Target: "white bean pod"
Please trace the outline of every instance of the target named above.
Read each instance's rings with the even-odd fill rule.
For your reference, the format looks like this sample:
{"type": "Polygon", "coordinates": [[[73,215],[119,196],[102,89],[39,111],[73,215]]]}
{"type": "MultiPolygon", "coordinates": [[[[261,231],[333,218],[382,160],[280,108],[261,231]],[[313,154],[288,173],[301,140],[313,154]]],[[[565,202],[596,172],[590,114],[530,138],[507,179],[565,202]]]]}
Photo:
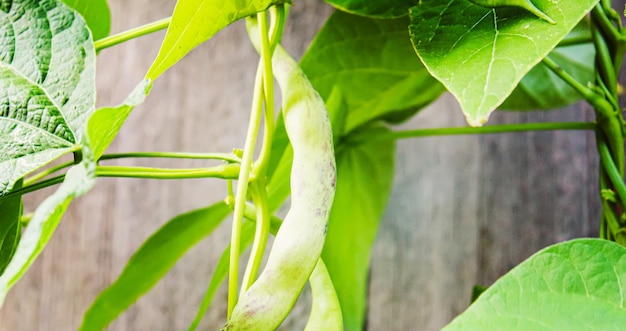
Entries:
{"type": "Polygon", "coordinates": [[[283,104],[282,111],[288,136],[293,148],[293,159],[291,175],[291,205],[272,247],[265,268],[257,280],[240,298],[223,330],[254,330],[258,331],[275,330],[282,322],[291,310],[317,263],[323,248],[329,215],[335,193],[336,169],[331,126],[323,100],[315,90],[291,56],[282,47],[277,46],[273,58],[274,73],[281,89],[283,104]]]}

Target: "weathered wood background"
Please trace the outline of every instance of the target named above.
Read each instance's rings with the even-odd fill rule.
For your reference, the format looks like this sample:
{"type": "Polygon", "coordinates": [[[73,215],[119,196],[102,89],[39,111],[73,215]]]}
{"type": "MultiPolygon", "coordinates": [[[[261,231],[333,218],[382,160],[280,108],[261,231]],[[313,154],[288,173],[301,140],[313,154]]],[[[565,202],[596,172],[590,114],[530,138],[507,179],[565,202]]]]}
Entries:
{"type": "MultiPolygon", "coordinates": [[[[368,330],[437,330],[467,307],[473,284],[489,284],[536,250],[561,240],[597,234],[599,204],[596,180],[597,163],[593,135],[587,132],[539,132],[481,136],[427,138],[399,141],[394,188],[372,255],[368,330]]],[[[174,215],[224,198],[225,186],[220,180],[156,181],[126,179],[100,179],[92,192],[74,202],[42,256],[10,294],[0,314],[0,331],[55,331],[76,329],[94,297],[115,279],[130,256],[149,235],[174,215]]],[[[110,151],[228,151],[243,144],[257,57],[248,41],[241,21],[197,49],[158,80],[147,102],[133,113],[110,151]]],[[[229,224],[225,223],[214,236],[192,249],[158,285],[112,325],[109,330],[185,330],[193,318],[215,264],[229,238],[229,224]]],[[[163,32],[102,51],[98,59],[99,105],[119,104],[142,77],[156,55],[163,32]]],[[[320,0],[300,0],[292,10],[283,43],[294,54],[301,55],[332,9],[320,0]]],[[[174,0],[110,0],[114,33],[168,16],[174,7],[174,0]]],[[[446,95],[404,127],[464,126],[456,101],[446,95]]],[[[586,105],[579,105],[548,113],[497,113],[491,123],[592,120],[592,113],[586,105]]],[[[210,310],[203,324],[205,329],[217,329],[225,319],[225,289],[218,293],[219,305],[210,310]]],[[[284,330],[301,330],[308,314],[305,304],[283,325],[284,330]]],[[[151,165],[168,166],[176,163],[152,160],[151,165]]],[[[40,200],[41,196],[28,196],[29,206],[40,200]]],[[[124,161],[130,165],[148,164],[144,161],[124,161]]],[[[194,166],[200,163],[188,161],[182,166],[194,166]]]]}

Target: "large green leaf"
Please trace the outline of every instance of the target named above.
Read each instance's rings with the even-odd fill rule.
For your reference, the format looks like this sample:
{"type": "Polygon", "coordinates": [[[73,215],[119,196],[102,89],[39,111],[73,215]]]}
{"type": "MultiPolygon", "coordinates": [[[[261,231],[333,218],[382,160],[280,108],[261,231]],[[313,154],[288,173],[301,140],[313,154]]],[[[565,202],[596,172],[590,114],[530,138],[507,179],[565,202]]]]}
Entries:
{"type": "MultiPolygon", "coordinates": [[[[0,275],[1,275],[13,256],[17,247],[21,234],[21,228],[20,219],[22,208],[21,195],[9,196],[11,197],[0,198],[0,275]]],[[[23,181],[19,181],[13,186],[17,189],[21,188],[23,181]]]]}
{"type": "Polygon", "coordinates": [[[479,126],[486,122],[491,112],[507,98],[525,75],[551,51],[576,25],[599,0],[562,1],[534,0],[535,5],[557,22],[552,25],[522,9],[514,7],[506,7],[490,9],[475,5],[466,0],[423,0],[411,10],[410,34],[415,50],[433,76],[440,80],[453,95],[457,98],[470,125],[479,126]]]}
{"type": "Polygon", "coordinates": [[[329,3],[343,11],[359,15],[377,18],[394,18],[407,15],[409,8],[417,4],[420,0],[378,0],[374,1],[370,0],[325,0],[329,3]]]}
{"type": "Polygon", "coordinates": [[[208,207],[196,210],[177,216],[168,222],[150,237],[131,258],[116,281],[99,295],[85,314],[80,330],[102,330],[135,301],[155,285],[191,247],[207,236],[224,220],[231,210],[225,203],[221,202],[208,207]]]}
{"type": "Polygon", "coordinates": [[[500,331],[531,330],[566,330],[573,331],[612,330],[623,330],[626,323],[626,311],[624,299],[626,295],[626,248],[615,243],[599,239],[578,239],[549,247],[537,253],[504,276],[486,291],[462,314],[443,330],[447,331],[462,330],[500,331]]]}
{"type": "Polygon", "coordinates": [[[24,233],[13,257],[0,278],[0,307],[7,293],[27,270],[41,252],[51,237],[67,207],[74,198],[83,194],[90,190],[95,181],[95,163],[85,150],[83,162],[71,168],[67,173],[63,184],[37,208],[24,233]]]}
{"type": "Polygon", "coordinates": [[[61,0],[67,5],[79,13],[83,17],[92,33],[93,39],[96,40],[106,37],[110,31],[110,25],[111,17],[109,7],[106,0],[61,0]]]}
{"type": "MultiPolygon", "coordinates": [[[[523,110],[552,109],[566,106],[581,100],[582,96],[560,78],[541,61],[523,78],[512,93],[499,108],[507,110],[523,110]]],[[[584,85],[594,81],[595,75],[594,59],[595,55],[595,48],[591,40],[589,21],[584,18],[564,40],[589,39],[587,43],[577,43],[570,45],[559,46],[549,54],[550,58],[573,77],[584,85]]]]}
{"type": "Polygon", "coordinates": [[[0,196],[10,191],[17,180],[63,154],[79,149],[87,118],[94,109],[95,99],[95,52],[88,28],[81,17],[60,2],[54,1],[25,1],[1,1],[0,6],[0,99],[0,184],[0,196]]]}
{"type": "MultiPolygon", "coordinates": [[[[363,326],[367,299],[367,279],[371,248],[391,190],[394,170],[395,142],[390,140],[367,143],[355,146],[347,146],[337,157],[337,182],[335,198],[331,212],[326,240],[322,256],[331,277],[341,304],[345,331],[363,330],[363,326]]],[[[375,130],[386,131],[380,127],[375,130]]]]}
{"type": "Polygon", "coordinates": [[[99,159],[113,141],[128,116],[135,107],[143,102],[151,89],[152,85],[150,79],[145,79],[137,85],[133,91],[124,102],[124,103],[116,107],[107,107],[96,110],[89,119],[87,131],[90,141],[95,159],[99,159]]]}
{"type": "Polygon", "coordinates": [[[230,24],[240,19],[264,10],[273,5],[291,2],[287,0],[242,0],[234,1],[212,0],[188,0],[186,1],[178,1],[174,10],[170,24],[158,55],[147,74],[147,78],[154,80],[186,55],[191,50],[209,39],[219,31],[230,24]]]}
{"type": "Polygon", "coordinates": [[[337,10],[328,20],[302,59],[301,67],[315,88],[326,102],[334,130],[340,126],[344,129],[334,134],[344,134],[368,122],[378,119],[404,120],[439,97],[445,89],[428,72],[416,56],[407,36],[408,18],[389,20],[380,20],[355,16],[337,10]]]}

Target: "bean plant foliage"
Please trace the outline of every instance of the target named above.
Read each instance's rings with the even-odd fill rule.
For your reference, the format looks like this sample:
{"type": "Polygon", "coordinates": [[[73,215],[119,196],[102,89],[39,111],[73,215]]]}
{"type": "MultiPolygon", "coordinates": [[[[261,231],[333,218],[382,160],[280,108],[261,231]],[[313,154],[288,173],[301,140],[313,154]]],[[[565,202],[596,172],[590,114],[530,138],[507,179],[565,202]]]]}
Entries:
{"type": "Polygon", "coordinates": [[[313,293],[312,308],[306,330],[361,330],[365,327],[370,253],[392,186],[396,140],[435,134],[472,134],[532,130],[595,130],[601,165],[599,174],[603,214],[598,223],[600,238],[575,239],[547,247],[520,264],[486,290],[443,330],[620,330],[626,323],[626,265],[624,157],[624,121],[618,102],[618,77],[626,48],[626,35],[621,24],[623,13],[613,10],[611,0],[531,0],[524,1],[412,0],[326,0],[335,8],[298,65],[279,44],[291,0],[178,0],[171,17],[109,37],[110,15],[106,0],[8,0],[0,4],[0,304],[46,246],[72,199],[87,193],[101,177],[130,177],[160,179],[223,178],[229,191],[224,201],[176,216],[144,241],[116,280],[97,297],[85,313],[79,330],[102,330],[155,285],[190,248],[207,237],[232,213],[232,237],[216,267],[189,331],[197,328],[221,283],[228,282],[228,308],[222,324],[213,329],[232,330],[273,330],[282,324],[308,279],[313,293]],[[238,20],[245,20],[250,40],[260,54],[246,143],[231,153],[142,152],[121,154],[105,153],[130,113],[146,99],[160,76],[196,47],[210,40],[217,32],[238,20]],[[121,104],[96,109],[95,64],[99,50],[163,29],[168,29],[154,63],[121,104]],[[595,109],[597,121],[586,123],[535,123],[512,126],[484,125],[493,111],[553,109],[584,100],[595,109]],[[457,98],[469,127],[400,131],[393,126],[412,117],[447,91],[457,98]],[[217,166],[191,169],[107,166],[100,161],[129,157],[203,158],[221,161],[217,166]],[[22,197],[31,192],[58,184],[57,189],[33,211],[23,209],[22,197]],[[283,221],[274,215],[291,195],[290,210],[283,221]],[[239,267],[240,254],[250,247],[248,265],[239,267]],[[67,154],[73,155],[73,163],[52,162],[67,154]],[[280,89],[283,101],[274,106],[274,89],[280,89]],[[268,235],[276,236],[272,247],[267,246],[268,235]],[[266,265],[261,264],[266,250],[270,253],[266,265]],[[256,142],[262,148],[254,160],[256,142]]]}

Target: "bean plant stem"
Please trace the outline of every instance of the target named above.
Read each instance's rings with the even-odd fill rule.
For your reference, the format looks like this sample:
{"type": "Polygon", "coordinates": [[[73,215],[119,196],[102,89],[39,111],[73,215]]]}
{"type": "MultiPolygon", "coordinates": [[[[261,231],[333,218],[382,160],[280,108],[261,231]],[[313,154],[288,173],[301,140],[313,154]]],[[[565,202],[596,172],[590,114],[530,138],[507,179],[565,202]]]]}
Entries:
{"type": "Polygon", "coordinates": [[[598,146],[598,150],[600,155],[601,163],[615,189],[619,197],[618,201],[621,201],[620,205],[624,206],[624,201],[626,201],[626,186],[618,168],[615,164],[613,160],[609,149],[603,138],[599,138],[598,146]]]}
{"type": "MultiPolygon", "coordinates": [[[[140,167],[118,166],[96,166],[96,177],[140,178],[167,180],[178,179],[211,178],[236,179],[238,175],[240,166],[237,164],[226,164],[213,167],[203,168],[179,169],[140,167]]],[[[18,195],[22,195],[51,186],[62,183],[65,177],[65,173],[57,176],[42,180],[25,186],[0,197],[0,200],[18,195]]]]}
{"type": "Polygon", "coordinates": [[[269,233],[270,212],[269,212],[265,177],[271,154],[274,126],[274,94],[272,60],[273,51],[280,37],[284,20],[284,6],[277,9],[273,8],[274,14],[270,31],[268,31],[268,12],[262,12],[257,15],[260,23],[260,36],[262,46],[261,59],[263,66],[263,88],[265,103],[265,111],[264,115],[265,125],[263,143],[258,162],[253,170],[255,181],[252,185],[252,197],[255,205],[259,206],[258,211],[255,235],[251,253],[244,274],[241,294],[245,293],[255,280],[261,265],[269,233]],[[271,34],[272,40],[268,39],[271,34]]]}
{"type": "Polygon", "coordinates": [[[170,152],[132,152],[130,153],[123,153],[105,154],[98,160],[108,160],[124,158],[173,158],[196,159],[202,159],[221,160],[233,163],[238,163],[241,161],[239,157],[231,153],[192,153],[170,152]]]}
{"type": "MultiPolygon", "coordinates": [[[[193,153],[171,152],[132,152],[130,153],[122,153],[106,154],[101,156],[100,161],[125,158],[176,158],[221,160],[231,163],[240,163],[240,158],[233,154],[221,153],[193,153]]],[[[65,169],[75,164],[73,161],[71,161],[51,167],[33,175],[25,180],[24,185],[27,186],[40,180],[58,171],[65,169]]]]}
{"type": "Polygon", "coordinates": [[[536,131],[573,130],[596,130],[596,124],[589,122],[554,122],[550,123],[533,123],[511,124],[494,125],[479,127],[460,127],[436,128],[395,131],[384,133],[379,133],[357,136],[353,139],[348,140],[347,143],[361,143],[384,140],[393,140],[411,138],[441,136],[505,133],[536,131]]]}
{"type": "Polygon", "coordinates": [[[241,228],[251,170],[251,165],[260,124],[260,120],[263,108],[263,68],[262,63],[259,63],[256,76],[253,97],[252,110],[247,133],[237,185],[235,199],[235,204],[231,234],[231,244],[228,289],[228,304],[227,317],[229,318],[237,302],[238,294],[239,249],[241,238],[241,228]]]}
{"type": "Polygon", "coordinates": [[[268,36],[268,18],[267,11],[257,14],[260,24],[262,47],[261,60],[263,67],[263,89],[265,104],[264,125],[265,123],[263,142],[258,162],[256,164],[253,173],[259,177],[265,176],[267,167],[270,159],[274,128],[274,93],[272,69],[272,59],[273,49],[278,40],[275,34],[277,30],[282,30],[279,26],[283,24],[276,22],[276,16],[273,22],[273,30],[271,34],[274,39],[271,45],[268,36]]]}
{"type": "MultiPolygon", "coordinates": [[[[346,143],[362,143],[372,141],[391,140],[426,137],[482,134],[509,133],[535,131],[574,130],[596,130],[596,124],[589,122],[555,122],[551,123],[532,123],[493,125],[481,127],[458,127],[422,129],[398,131],[368,136],[359,136],[351,139],[346,143]]],[[[100,160],[108,160],[122,158],[145,157],[184,158],[207,159],[218,159],[235,162],[239,161],[239,157],[229,154],[176,153],[164,152],[138,152],[134,153],[104,154],[100,160]]],[[[26,180],[23,188],[7,194],[0,199],[18,194],[25,194],[53,185],[61,183],[64,179],[64,175],[57,176],[43,181],[37,181],[48,175],[73,165],[72,161],[45,170],[26,180]]],[[[174,174],[180,171],[177,169],[167,169],[170,173],[175,175],[178,179],[202,177],[199,169],[182,169],[182,173],[174,174]]],[[[127,171],[121,172],[119,176],[110,167],[105,170],[106,177],[134,177],[127,171]]],[[[153,176],[143,176],[140,178],[167,179],[173,179],[158,168],[142,168],[146,169],[156,169],[160,174],[153,176]]],[[[135,167],[123,167],[127,170],[135,167]]]]}
{"type": "Polygon", "coordinates": [[[240,169],[238,164],[226,164],[207,168],[185,169],[171,169],[140,167],[116,166],[100,166],[96,167],[96,177],[117,177],[136,178],[159,179],[182,179],[205,178],[209,177],[213,178],[232,179],[236,179],[240,169]]]}
{"type": "Polygon", "coordinates": [[[171,17],[170,17],[157,21],[144,25],[125,31],[115,35],[106,37],[98,40],[94,42],[94,46],[97,51],[110,47],[114,46],[127,41],[133,39],[156,32],[167,28],[171,21],[171,17]]]}
{"type": "Polygon", "coordinates": [[[250,286],[254,283],[261,265],[267,242],[270,229],[270,222],[271,214],[269,210],[265,179],[259,179],[252,184],[252,194],[254,205],[258,207],[255,214],[256,223],[256,227],[253,245],[251,251],[250,258],[244,274],[241,294],[245,293],[250,286]]]}
{"type": "Polygon", "coordinates": [[[51,167],[40,172],[35,174],[27,179],[24,180],[24,186],[28,186],[32,184],[33,183],[37,182],[46,177],[56,172],[74,165],[74,161],[70,161],[70,162],[63,163],[56,166],[51,167]]]}

